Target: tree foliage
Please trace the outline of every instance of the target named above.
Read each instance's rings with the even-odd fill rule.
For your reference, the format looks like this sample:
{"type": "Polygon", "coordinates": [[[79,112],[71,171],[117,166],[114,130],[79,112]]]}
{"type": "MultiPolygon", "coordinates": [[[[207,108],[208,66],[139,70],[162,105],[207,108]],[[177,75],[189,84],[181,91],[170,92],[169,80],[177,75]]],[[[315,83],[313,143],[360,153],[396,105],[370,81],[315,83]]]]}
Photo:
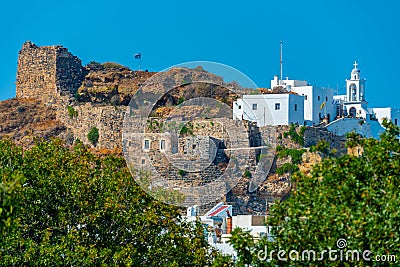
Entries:
{"type": "MultiPolygon", "coordinates": [[[[292,193],[290,198],[283,202],[274,204],[267,223],[272,226],[275,242],[268,242],[265,237],[252,248],[252,266],[386,266],[389,262],[365,261],[350,257],[334,261],[326,255],[320,260],[322,251],[330,248],[339,252],[342,248],[344,255],[350,251],[355,250],[362,252],[369,250],[371,254],[367,257],[374,261],[376,255],[394,255],[399,262],[400,258],[400,156],[399,128],[392,124],[385,122],[386,132],[381,135],[380,140],[362,138],[356,134],[348,134],[348,147],[361,147],[362,155],[344,155],[338,158],[328,157],[314,167],[310,175],[296,173],[294,177],[297,187],[292,193]],[[313,250],[317,251],[316,260],[307,257],[300,261],[289,261],[288,254],[292,249],[300,253],[306,250],[313,250]],[[279,260],[275,251],[271,263],[257,256],[258,251],[285,250],[288,261],[279,260]],[[336,242],[340,239],[346,239],[347,245],[339,249],[336,242]]],[[[238,254],[247,253],[248,250],[238,250],[238,254]]],[[[239,242],[240,236],[235,238],[235,242],[239,242]]]]}
{"type": "Polygon", "coordinates": [[[93,144],[92,145],[96,146],[98,142],[99,136],[99,132],[98,128],[94,127],[92,127],[87,136],[89,141],[93,144]]]}
{"type": "Polygon", "coordinates": [[[71,148],[64,147],[61,141],[41,142],[29,150],[23,151],[8,140],[0,140],[0,206],[0,266],[188,266],[209,266],[212,256],[203,234],[203,227],[199,224],[188,224],[181,219],[180,210],[173,206],[168,206],[153,199],[138,187],[125,165],[124,158],[109,156],[101,158],[92,154],[81,144],[71,148]]]}

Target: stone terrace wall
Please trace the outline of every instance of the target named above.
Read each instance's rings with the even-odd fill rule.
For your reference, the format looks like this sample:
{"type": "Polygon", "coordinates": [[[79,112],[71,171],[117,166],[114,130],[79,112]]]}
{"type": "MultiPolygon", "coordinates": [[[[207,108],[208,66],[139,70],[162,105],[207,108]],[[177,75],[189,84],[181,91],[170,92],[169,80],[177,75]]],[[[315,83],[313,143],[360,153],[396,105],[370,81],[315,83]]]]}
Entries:
{"type": "Polygon", "coordinates": [[[61,120],[72,132],[74,136],[74,140],[78,139],[88,145],[93,146],[88,140],[87,135],[92,128],[95,127],[99,130],[99,139],[96,147],[109,149],[122,148],[122,130],[126,107],[111,106],[105,105],[97,105],[89,103],[74,106],[73,107],[77,112],[79,116],[71,118],[68,114],[67,106],[61,106],[57,111],[57,119],[61,120]]]}
{"type": "Polygon", "coordinates": [[[67,49],[61,46],[38,46],[28,41],[23,44],[22,48],[19,52],[18,63],[16,87],[16,94],[17,98],[35,98],[40,100],[46,104],[52,104],[56,102],[61,95],[74,94],[77,90],[82,82],[83,78],[81,61],[70,53],[67,49]]]}
{"type": "Polygon", "coordinates": [[[305,147],[309,147],[317,144],[319,140],[324,140],[330,143],[330,147],[331,149],[335,149],[338,151],[345,149],[345,138],[343,137],[338,136],[326,130],[325,128],[307,127],[304,133],[304,141],[305,139],[304,145],[305,147]]]}

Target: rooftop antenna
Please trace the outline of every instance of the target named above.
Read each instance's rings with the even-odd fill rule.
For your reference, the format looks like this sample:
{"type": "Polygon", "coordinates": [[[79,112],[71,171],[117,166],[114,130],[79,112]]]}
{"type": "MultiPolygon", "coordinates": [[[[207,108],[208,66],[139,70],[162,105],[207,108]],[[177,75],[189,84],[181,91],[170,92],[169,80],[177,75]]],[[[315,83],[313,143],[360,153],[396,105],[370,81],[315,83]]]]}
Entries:
{"type": "Polygon", "coordinates": [[[283,52],[282,54],[283,48],[283,42],[281,39],[280,46],[280,80],[284,79],[283,78],[283,52]]]}

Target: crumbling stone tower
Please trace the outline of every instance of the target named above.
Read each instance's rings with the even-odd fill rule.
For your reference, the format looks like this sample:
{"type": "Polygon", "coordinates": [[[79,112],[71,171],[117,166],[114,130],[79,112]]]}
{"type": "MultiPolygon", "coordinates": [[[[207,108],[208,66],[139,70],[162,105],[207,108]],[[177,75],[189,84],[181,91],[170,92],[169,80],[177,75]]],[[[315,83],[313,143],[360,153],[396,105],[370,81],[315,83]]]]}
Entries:
{"type": "Polygon", "coordinates": [[[17,98],[35,98],[40,100],[45,104],[50,104],[55,103],[58,98],[62,95],[74,95],[80,86],[83,80],[83,73],[81,61],[78,57],[72,55],[67,48],[60,46],[37,46],[28,40],[23,45],[19,53],[16,86],[16,94],[17,98]]]}

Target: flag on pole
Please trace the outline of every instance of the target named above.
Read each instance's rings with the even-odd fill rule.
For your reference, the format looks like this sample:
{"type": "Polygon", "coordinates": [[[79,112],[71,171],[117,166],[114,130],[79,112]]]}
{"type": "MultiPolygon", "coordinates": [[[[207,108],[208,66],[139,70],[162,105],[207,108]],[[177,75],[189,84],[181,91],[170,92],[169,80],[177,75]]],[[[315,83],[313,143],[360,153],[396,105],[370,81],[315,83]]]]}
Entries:
{"type": "Polygon", "coordinates": [[[141,53],[136,53],[135,55],[134,53],[134,58],[137,59],[141,59],[141,53]]]}

